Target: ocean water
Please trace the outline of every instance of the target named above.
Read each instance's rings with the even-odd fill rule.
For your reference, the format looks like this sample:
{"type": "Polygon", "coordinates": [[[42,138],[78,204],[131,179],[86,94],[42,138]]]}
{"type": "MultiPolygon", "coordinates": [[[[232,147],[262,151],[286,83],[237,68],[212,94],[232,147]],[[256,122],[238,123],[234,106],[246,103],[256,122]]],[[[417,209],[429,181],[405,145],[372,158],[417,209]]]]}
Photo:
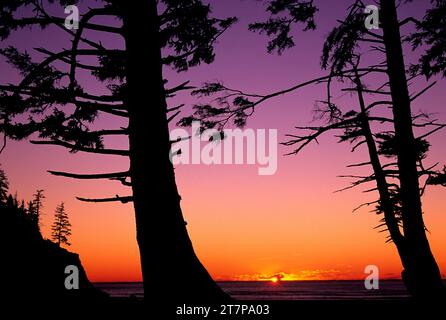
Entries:
{"type": "MultiPolygon", "coordinates": [[[[410,298],[401,280],[386,280],[379,283],[379,289],[375,290],[367,290],[364,285],[364,281],[284,281],[280,283],[264,282],[218,282],[222,289],[234,298],[238,300],[365,300],[382,300],[403,299],[410,298]]],[[[95,283],[95,286],[108,293],[113,297],[128,297],[132,295],[140,298],[144,296],[142,285],[141,283],[95,283]]]]}

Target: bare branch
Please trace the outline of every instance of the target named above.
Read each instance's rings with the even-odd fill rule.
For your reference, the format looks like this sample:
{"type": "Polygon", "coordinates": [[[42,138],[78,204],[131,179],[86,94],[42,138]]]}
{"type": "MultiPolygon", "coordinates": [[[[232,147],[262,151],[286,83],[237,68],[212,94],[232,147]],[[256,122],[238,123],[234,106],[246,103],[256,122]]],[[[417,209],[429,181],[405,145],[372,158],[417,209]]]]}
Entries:
{"type": "Polygon", "coordinates": [[[178,105],[178,106],[167,109],[168,114],[170,112],[172,112],[178,110],[185,106],[185,104],[182,104],[178,105]]]}
{"type": "Polygon", "coordinates": [[[420,21],[413,17],[409,17],[407,18],[406,18],[399,23],[399,25],[400,27],[405,25],[410,22],[414,23],[417,27],[418,26],[422,23],[420,21]]]}
{"type": "Polygon", "coordinates": [[[74,151],[79,151],[81,152],[92,153],[110,155],[127,156],[131,153],[127,150],[104,149],[91,148],[87,147],[78,146],[64,141],[56,140],[51,140],[37,141],[33,140],[29,142],[33,143],[31,144],[44,145],[50,145],[61,146],[70,149],[74,151]]]}
{"type": "Polygon", "coordinates": [[[362,208],[367,206],[367,207],[371,205],[379,203],[379,200],[374,201],[370,202],[369,202],[362,204],[355,208],[354,208],[352,212],[354,213],[355,212],[362,208]]]}
{"type": "Polygon", "coordinates": [[[347,165],[348,168],[355,167],[359,167],[364,166],[371,165],[371,162],[363,162],[365,163],[361,163],[355,164],[347,165]]]}
{"type": "Polygon", "coordinates": [[[165,90],[166,95],[169,95],[179,91],[195,89],[197,87],[192,86],[188,86],[188,85],[190,82],[191,81],[187,81],[175,87],[168,89],[165,90]]]}
{"type": "Polygon", "coordinates": [[[121,104],[119,105],[108,104],[96,102],[90,102],[75,100],[74,103],[76,106],[81,107],[88,108],[92,108],[98,111],[109,114],[121,117],[128,118],[128,112],[124,111],[127,110],[126,106],[121,104]]]}
{"type": "Polygon", "coordinates": [[[170,116],[167,120],[168,124],[169,123],[178,116],[181,112],[181,110],[178,111],[174,114],[170,116]]]}
{"type": "Polygon", "coordinates": [[[49,170],[48,172],[53,175],[55,176],[59,176],[76,179],[85,179],[89,180],[98,179],[109,179],[121,177],[128,177],[129,175],[129,171],[123,172],[108,173],[98,174],[79,174],[63,172],[49,170]]]}
{"type": "Polygon", "coordinates": [[[116,202],[120,202],[124,204],[131,202],[133,202],[133,197],[131,196],[127,196],[121,197],[123,196],[116,195],[116,197],[114,198],[99,198],[93,199],[78,197],[75,198],[79,200],[79,201],[97,203],[116,202]]]}
{"type": "Polygon", "coordinates": [[[434,83],[433,81],[433,83],[429,85],[421,91],[410,98],[410,101],[413,101],[422,95],[426,92],[431,88],[437,84],[436,80],[434,83]]]}

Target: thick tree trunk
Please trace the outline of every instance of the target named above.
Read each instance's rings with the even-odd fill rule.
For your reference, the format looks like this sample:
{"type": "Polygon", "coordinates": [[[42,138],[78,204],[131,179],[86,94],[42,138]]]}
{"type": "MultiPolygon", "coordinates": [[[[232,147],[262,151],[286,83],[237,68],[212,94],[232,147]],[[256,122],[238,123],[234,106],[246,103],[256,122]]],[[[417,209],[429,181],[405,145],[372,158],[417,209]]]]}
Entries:
{"type": "Polygon", "coordinates": [[[405,254],[402,258],[404,269],[403,278],[408,289],[414,296],[419,297],[437,296],[445,292],[438,266],[432,254],[426,234],[423,216],[417,168],[417,155],[412,125],[411,104],[407,82],[401,38],[395,0],[380,0],[382,23],[387,59],[389,82],[392,95],[395,132],[397,150],[397,159],[399,171],[403,226],[405,242],[405,254]]]}
{"type": "Polygon", "coordinates": [[[156,0],[142,0],[136,5],[131,1],[123,1],[124,23],[127,56],[129,119],[130,166],[137,231],[137,239],[140,251],[145,295],[149,301],[155,299],[161,303],[183,303],[193,301],[215,301],[226,299],[227,295],[217,286],[196,256],[186,228],[180,205],[180,199],[175,180],[174,169],[169,159],[170,146],[162,68],[158,17],[156,0]]]}

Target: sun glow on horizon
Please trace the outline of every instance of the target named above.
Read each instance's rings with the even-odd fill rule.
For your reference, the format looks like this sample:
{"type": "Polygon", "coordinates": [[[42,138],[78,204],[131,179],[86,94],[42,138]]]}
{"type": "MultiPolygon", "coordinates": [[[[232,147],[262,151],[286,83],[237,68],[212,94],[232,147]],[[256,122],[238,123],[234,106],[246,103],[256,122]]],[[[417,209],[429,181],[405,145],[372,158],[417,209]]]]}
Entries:
{"type": "Polygon", "coordinates": [[[311,281],[334,280],[348,280],[361,279],[362,274],[359,275],[355,274],[351,276],[336,269],[310,269],[306,270],[300,270],[293,273],[284,272],[268,273],[259,273],[247,274],[239,275],[231,277],[214,277],[218,281],[250,281],[269,282],[276,283],[284,281],[311,281]]]}

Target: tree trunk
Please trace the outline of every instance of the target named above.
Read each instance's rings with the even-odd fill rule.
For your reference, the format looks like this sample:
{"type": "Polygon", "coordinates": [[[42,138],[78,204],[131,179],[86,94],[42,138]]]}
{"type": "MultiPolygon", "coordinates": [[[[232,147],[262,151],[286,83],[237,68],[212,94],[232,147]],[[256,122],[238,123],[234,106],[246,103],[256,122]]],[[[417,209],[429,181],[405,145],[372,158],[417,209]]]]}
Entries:
{"type": "Polygon", "coordinates": [[[174,168],[169,158],[170,144],[168,124],[166,112],[167,107],[163,79],[158,17],[156,0],[142,0],[137,6],[131,1],[123,1],[124,28],[127,56],[127,91],[129,114],[130,169],[133,193],[138,245],[140,250],[145,296],[147,300],[155,299],[161,303],[183,303],[192,301],[209,302],[222,300],[228,297],[216,284],[196,256],[188,234],[180,205],[180,198],[175,181],[174,168]]]}
{"type": "Polygon", "coordinates": [[[367,113],[363,91],[364,89],[363,85],[357,70],[355,70],[355,83],[358,94],[358,96],[361,112],[361,126],[367,146],[370,162],[372,166],[376,182],[379,195],[379,201],[384,215],[384,219],[392,240],[395,244],[400,255],[402,254],[402,250],[404,239],[400,231],[396,217],[385,173],[380,160],[374,137],[369,121],[367,113]]]}
{"type": "Polygon", "coordinates": [[[407,82],[401,38],[395,0],[380,0],[383,32],[386,51],[389,82],[392,95],[397,157],[400,181],[400,191],[402,211],[403,227],[406,248],[405,249],[406,255],[402,259],[404,268],[403,273],[403,279],[410,293],[417,297],[425,297],[443,295],[445,291],[438,266],[431,251],[425,230],[417,169],[417,155],[412,125],[411,102],[407,82]]]}

